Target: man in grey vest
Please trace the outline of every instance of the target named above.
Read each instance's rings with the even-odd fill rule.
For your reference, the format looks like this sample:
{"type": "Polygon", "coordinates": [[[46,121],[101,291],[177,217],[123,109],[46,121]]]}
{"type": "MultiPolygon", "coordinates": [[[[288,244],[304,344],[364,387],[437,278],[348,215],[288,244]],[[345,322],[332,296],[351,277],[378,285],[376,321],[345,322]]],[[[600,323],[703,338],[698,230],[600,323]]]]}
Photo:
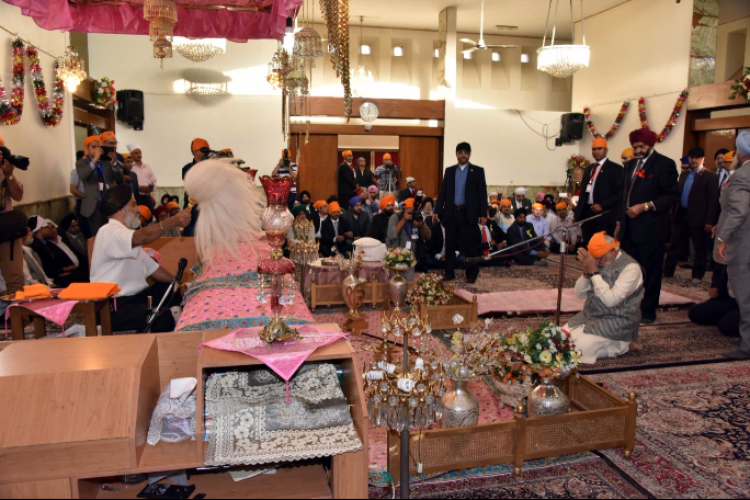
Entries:
{"type": "Polygon", "coordinates": [[[745,360],[750,359],[750,253],[748,249],[750,245],[750,131],[741,132],[736,140],[737,151],[736,155],[740,166],[731,177],[720,197],[722,213],[716,230],[715,261],[727,266],[730,291],[734,293],[740,309],[740,333],[742,340],[738,350],[723,355],[730,359],[745,360]]]}
{"type": "Polygon", "coordinates": [[[577,281],[575,290],[578,297],[586,300],[583,311],[571,319],[564,329],[569,331],[576,346],[582,353],[582,363],[593,364],[599,359],[617,357],[631,351],[636,352],[641,350],[636,341],[641,319],[641,306],[644,296],[644,281],[642,269],[638,262],[620,249],[620,244],[603,231],[593,236],[587,250],[579,249],[579,260],[582,264],[584,275],[577,281]]]}

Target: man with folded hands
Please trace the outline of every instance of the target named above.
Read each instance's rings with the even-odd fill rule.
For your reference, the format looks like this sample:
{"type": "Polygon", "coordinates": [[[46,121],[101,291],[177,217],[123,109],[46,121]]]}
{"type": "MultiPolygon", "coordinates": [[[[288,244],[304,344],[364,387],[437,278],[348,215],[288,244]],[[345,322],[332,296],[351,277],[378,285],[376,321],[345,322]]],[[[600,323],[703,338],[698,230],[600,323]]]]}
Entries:
{"type": "MultiPolygon", "coordinates": [[[[159,265],[142,250],[142,246],[149,244],[162,237],[173,228],[187,226],[191,220],[190,212],[182,211],[170,218],[141,229],[139,218],[140,212],[129,186],[124,184],[108,189],[102,198],[101,213],[110,221],[100,229],[95,242],[92,258],[91,282],[116,283],[121,291],[117,297],[117,307],[112,310],[112,324],[114,332],[144,332],[148,321],[148,308],[147,297],[153,297],[154,307],[158,304],[174,277],[171,273],[159,265]],[[156,282],[149,287],[148,277],[156,282]]],[[[182,298],[176,293],[172,300],[163,310],[152,326],[151,332],[174,332],[175,322],[171,309],[178,306],[182,298]]]]}

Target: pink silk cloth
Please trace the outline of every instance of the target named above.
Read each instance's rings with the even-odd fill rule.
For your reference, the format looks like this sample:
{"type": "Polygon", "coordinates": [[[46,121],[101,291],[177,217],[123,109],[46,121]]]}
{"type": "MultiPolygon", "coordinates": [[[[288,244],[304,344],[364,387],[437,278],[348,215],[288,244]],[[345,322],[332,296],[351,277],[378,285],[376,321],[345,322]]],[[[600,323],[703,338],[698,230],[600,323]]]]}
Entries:
{"type": "MultiPolygon", "coordinates": [[[[192,38],[224,38],[241,44],[251,39],[283,39],[287,17],[292,17],[294,10],[301,5],[302,0],[230,0],[233,6],[262,8],[262,11],[201,10],[184,8],[188,4],[196,6],[217,4],[214,0],[180,0],[177,7],[178,21],[174,29],[174,35],[192,38]]],[[[30,17],[42,28],[51,31],[71,31],[88,33],[131,34],[145,35],[149,33],[149,22],[143,18],[143,6],[124,3],[115,5],[90,2],[71,2],[67,0],[4,0],[9,4],[20,7],[23,15],[30,17]]]]}
{"type": "Polygon", "coordinates": [[[70,300],[48,299],[50,300],[44,300],[22,303],[13,303],[5,310],[5,338],[8,338],[8,321],[10,317],[10,312],[12,307],[22,307],[31,311],[63,327],[73,309],[80,301],[70,300]]]}
{"type": "Polygon", "coordinates": [[[199,350],[204,346],[219,350],[238,352],[257,359],[262,362],[283,379],[287,382],[287,403],[289,403],[288,382],[308,357],[318,349],[342,339],[348,339],[349,335],[341,332],[323,329],[309,325],[303,325],[296,328],[302,339],[274,343],[271,347],[258,336],[263,328],[241,329],[230,333],[223,337],[200,345],[199,350]]]}

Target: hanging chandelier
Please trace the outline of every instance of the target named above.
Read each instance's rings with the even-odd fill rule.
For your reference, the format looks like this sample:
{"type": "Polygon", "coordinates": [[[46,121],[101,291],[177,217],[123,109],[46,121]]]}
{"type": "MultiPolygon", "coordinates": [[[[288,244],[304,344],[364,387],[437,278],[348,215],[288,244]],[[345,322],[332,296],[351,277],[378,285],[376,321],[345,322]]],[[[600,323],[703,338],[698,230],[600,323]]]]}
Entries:
{"type": "Polygon", "coordinates": [[[329,44],[329,54],[333,68],[336,72],[337,77],[341,79],[344,92],[345,116],[348,124],[352,113],[352,101],[350,61],[349,12],[349,0],[320,0],[321,13],[327,28],[329,44]]]}
{"type": "Polygon", "coordinates": [[[358,67],[356,70],[352,69],[351,74],[351,84],[353,97],[365,97],[368,93],[371,86],[374,82],[374,78],[371,71],[368,71],[362,63],[361,58],[362,58],[363,28],[363,21],[364,17],[360,15],[360,48],[358,51],[358,67]]]}
{"type": "Polygon", "coordinates": [[[150,40],[154,42],[153,53],[153,57],[160,60],[160,65],[163,70],[164,58],[171,58],[173,53],[172,49],[173,29],[178,19],[178,15],[175,2],[171,0],[145,0],[144,5],[144,19],[150,22],[149,29],[150,40]]]}
{"type": "MultiPolygon", "coordinates": [[[[583,43],[579,45],[575,44],[565,45],[555,45],[556,32],[560,0],[554,0],[550,0],[543,46],[537,51],[538,57],[538,69],[556,78],[568,78],[584,68],[588,68],[590,63],[590,48],[586,43],[583,8],[583,0],[581,0],[581,23],[583,39],[583,43]],[[550,45],[546,44],[553,1],[556,1],[556,10],[550,45]]],[[[573,20],[573,0],[570,0],[571,34],[575,38],[575,30],[573,20]]]]}
{"type": "Polygon", "coordinates": [[[295,58],[307,60],[322,57],[323,53],[322,46],[322,40],[319,34],[312,27],[305,27],[295,34],[294,41],[293,57],[295,58]]]}
{"type": "Polygon", "coordinates": [[[207,38],[203,39],[191,39],[183,37],[174,37],[173,44],[174,49],[185,58],[195,62],[204,62],[216,56],[223,55],[226,51],[227,46],[226,39],[207,38]]]}
{"type": "Polygon", "coordinates": [[[81,82],[86,79],[87,74],[84,68],[84,61],[78,54],[77,50],[72,46],[68,46],[64,55],[58,59],[58,76],[65,84],[69,92],[74,93],[81,82]]]}

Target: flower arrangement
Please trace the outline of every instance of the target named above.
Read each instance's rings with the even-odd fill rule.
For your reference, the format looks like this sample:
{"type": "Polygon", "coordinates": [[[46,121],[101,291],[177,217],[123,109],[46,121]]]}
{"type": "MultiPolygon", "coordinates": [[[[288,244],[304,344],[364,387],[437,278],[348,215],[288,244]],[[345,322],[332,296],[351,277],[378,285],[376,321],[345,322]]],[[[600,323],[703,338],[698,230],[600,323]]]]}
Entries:
{"type": "Polygon", "coordinates": [[[585,157],[578,155],[573,155],[568,161],[568,170],[572,170],[577,168],[584,169],[589,165],[589,161],[585,157]]]}
{"type": "Polygon", "coordinates": [[[739,79],[735,80],[734,84],[731,87],[731,92],[728,99],[734,100],[739,97],[744,99],[746,103],[750,103],[750,67],[746,67],[743,72],[743,76],[739,79]]]}
{"type": "MultiPolygon", "coordinates": [[[[607,140],[611,139],[619,130],[622,122],[630,106],[630,101],[624,101],[614,123],[607,134],[603,136],[607,140]]],[[[585,120],[591,134],[594,138],[598,138],[602,136],[597,130],[593,122],[590,107],[585,107],[584,112],[585,120]]]]}
{"type": "Polygon", "coordinates": [[[63,81],[59,76],[59,66],[57,61],[55,62],[53,75],[54,83],[52,98],[48,96],[37,48],[29,46],[25,51],[29,61],[29,68],[31,73],[35,96],[40,115],[46,126],[54,127],[60,124],[63,115],[64,95],[63,81]]]}
{"type": "Polygon", "coordinates": [[[569,333],[547,321],[535,329],[530,328],[523,332],[509,333],[500,341],[498,350],[500,360],[498,373],[504,383],[522,383],[529,377],[538,376],[544,378],[563,378],[573,373],[580,363],[581,353],[572,341],[569,333]]]}
{"type": "Polygon", "coordinates": [[[115,82],[104,76],[100,81],[94,81],[94,103],[96,106],[105,108],[111,105],[117,104],[116,95],[116,91],[114,86],[115,82]]]}
{"type": "Polygon", "coordinates": [[[413,252],[407,249],[398,247],[400,248],[391,248],[386,254],[384,258],[384,263],[386,268],[408,269],[416,266],[417,262],[413,252]]]}
{"type": "Polygon", "coordinates": [[[9,99],[2,84],[2,80],[0,77],[0,123],[9,126],[17,125],[20,121],[23,110],[24,92],[24,77],[25,73],[24,60],[24,45],[19,37],[12,42],[12,84],[9,99]]]}
{"type": "Polygon", "coordinates": [[[407,300],[413,305],[419,303],[423,303],[427,306],[443,306],[449,304],[452,298],[452,290],[446,287],[441,276],[431,273],[422,278],[412,290],[408,293],[407,300]]]}
{"type": "Polygon", "coordinates": [[[499,359],[497,355],[500,344],[500,340],[497,335],[488,333],[481,328],[481,324],[478,323],[469,334],[463,334],[460,330],[453,333],[451,351],[453,355],[448,361],[443,363],[446,375],[453,380],[469,380],[479,375],[485,375],[494,370],[499,359]]]}

